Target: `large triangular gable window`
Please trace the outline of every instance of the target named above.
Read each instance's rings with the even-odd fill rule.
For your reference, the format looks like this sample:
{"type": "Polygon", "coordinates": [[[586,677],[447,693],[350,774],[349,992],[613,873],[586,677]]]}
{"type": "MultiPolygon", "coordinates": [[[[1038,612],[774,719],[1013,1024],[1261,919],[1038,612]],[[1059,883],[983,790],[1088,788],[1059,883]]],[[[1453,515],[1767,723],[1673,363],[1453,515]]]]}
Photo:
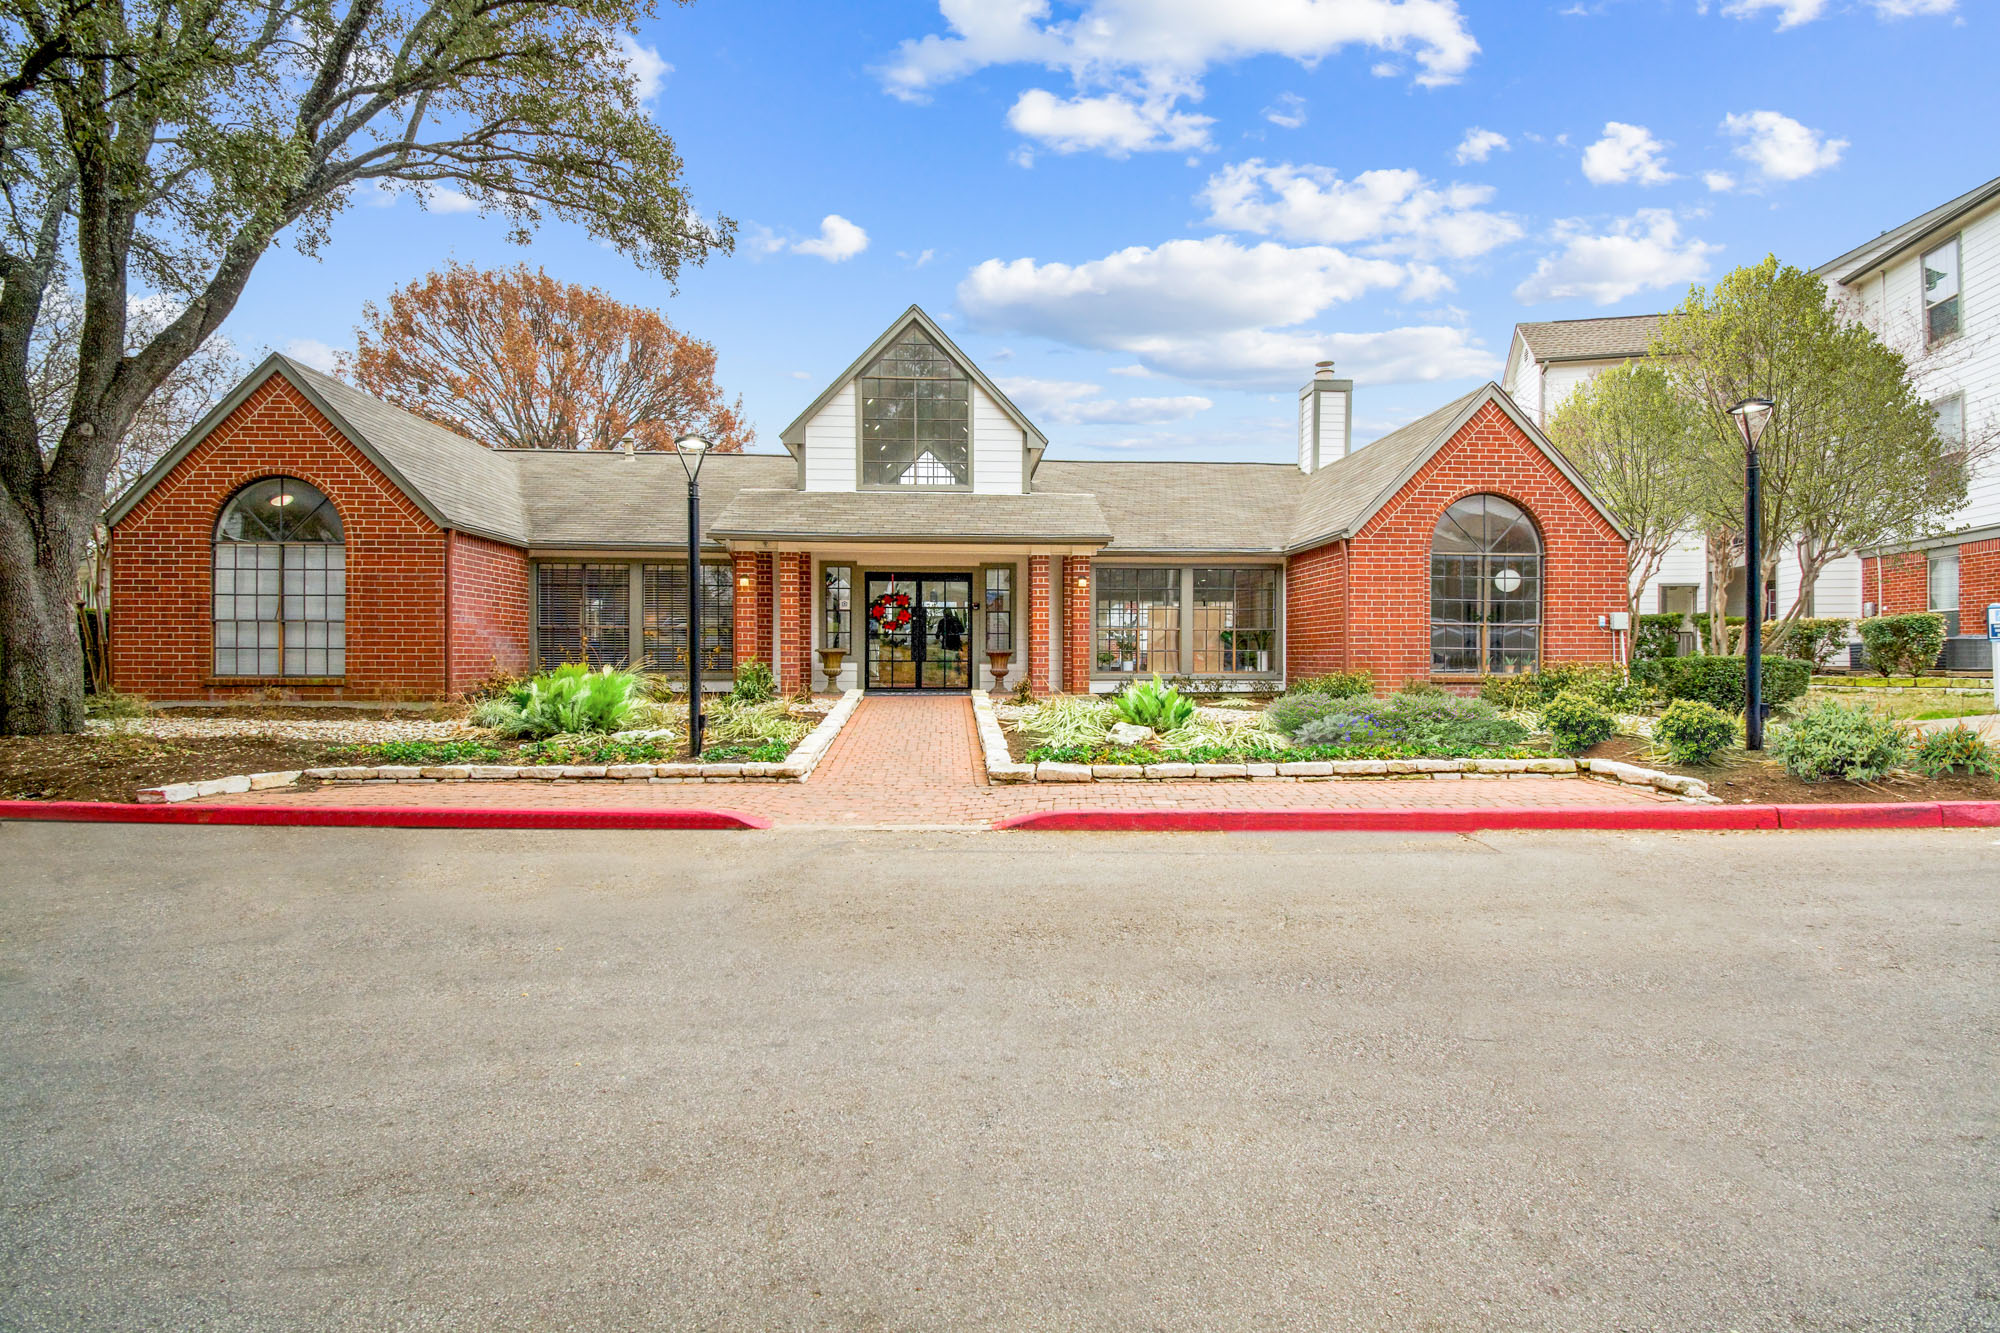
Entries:
{"type": "Polygon", "coordinates": [[[920,327],[911,325],[863,372],[859,384],[861,399],[861,481],[864,486],[891,487],[966,488],[970,483],[970,379],[920,327]]]}

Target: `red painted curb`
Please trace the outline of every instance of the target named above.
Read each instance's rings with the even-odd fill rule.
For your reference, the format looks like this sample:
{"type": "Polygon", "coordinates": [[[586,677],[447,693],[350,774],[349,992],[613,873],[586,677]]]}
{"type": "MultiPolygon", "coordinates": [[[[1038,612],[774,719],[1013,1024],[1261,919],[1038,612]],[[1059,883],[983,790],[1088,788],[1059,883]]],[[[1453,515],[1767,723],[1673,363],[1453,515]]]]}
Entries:
{"type": "Polygon", "coordinates": [[[1500,808],[1239,810],[1064,810],[1033,812],[994,822],[994,829],[1045,831],[1163,831],[1188,832],[1319,831],[1462,832],[1482,830],[1734,830],[2000,827],[2000,802],[1913,802],[1800,805],[1500,808]]]}
{"type": "Polygon", "coordinates": [[[1072,810],[1035,812],[996,821],[993,828],[1044,831],[1329,831],[1462,832],[1489,829],[1603,829],[1610,830],[1699,829],[1717,830],[1774,829],[1781,827],[1778,808],[1768,806],[1644,806],[1624,807],[1243,810],[1072,810]]]}
{"type": "Polygon", "coordinates": [[[770,819],[727,809],[569,810],[403,807],[229,806],[146,805],[92,802],[0,801],[0,820],[23,820],[151,824],[352,827],[575,829],[762,829],[771,827],[770,819]]]}

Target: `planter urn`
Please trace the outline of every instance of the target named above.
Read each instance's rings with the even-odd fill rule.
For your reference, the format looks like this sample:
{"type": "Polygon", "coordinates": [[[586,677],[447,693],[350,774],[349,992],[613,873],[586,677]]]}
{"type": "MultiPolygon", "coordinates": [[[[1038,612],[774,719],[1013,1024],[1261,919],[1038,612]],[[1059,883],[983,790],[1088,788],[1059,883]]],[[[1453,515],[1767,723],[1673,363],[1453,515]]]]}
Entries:
{"type": "Polygon", "coordinates": [[[992,674],[996,683],[1004,679],[1011,656],[1011,651],[989,651],[987,654],[992,674]]]}
{"type": "Polygon", "coordinates": [[[847,650],[839,648],[823,648],[817,651],[822,663],[823,672],[830,682],[836,679],[842,667],[847,650]]]}

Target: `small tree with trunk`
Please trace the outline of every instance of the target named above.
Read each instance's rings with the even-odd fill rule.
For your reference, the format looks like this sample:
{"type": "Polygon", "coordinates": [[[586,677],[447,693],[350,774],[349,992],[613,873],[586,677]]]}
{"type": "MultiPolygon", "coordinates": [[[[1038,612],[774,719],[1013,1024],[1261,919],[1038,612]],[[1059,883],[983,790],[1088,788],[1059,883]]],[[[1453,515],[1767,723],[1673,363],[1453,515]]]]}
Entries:
{"type": "Polygon", "coordinates": [[[84,686],[73,608],[75,583],[121,443],[145,401],[215,334],[240,297],[260,257],[283,235],[308,254],[325,242],[331,222],[360,189],[427,192],[454,186],[482,209],[508,217],[523,239],[548,215],[580,223],[601,240],[668,277],[733,239],[732,223],[704,220],[688,203],[673,142],[641,107],[620,39],[649,9],[645,0],[339,0],[20,0],[0,25],[0,671],[0,732],[41,733],[80,729],[84,686]],[[28,367],[52,289],[66,269],[77,274],[82,304],[73,388],[52,445],[40,438],[28,367]],[[143,345],[130,345],[135,285],[172,312],[143,345]]]}
{"type": "Polygon", "coordinates": [[[1615,517],[1632,534],[1627,550],[1628,610],[1636,619],[1641,588],[1656,574],[1671,545],[1696,519],[1697,473],[1696,420],[1659,363],[1631,362],[1606,370],[1563,400],[1549,423],[1549,436],[1615,517]]]}
{"type": "Polygon", "coordinates": [[[1841,318],[1820,277],[1768,259],[1733,271],[1709,290],[1693,287],[1685,301],[1664,319],[1650,348],[1695,416],[1699,522],[1709,535],[1710,650],[1727,652],[1726,599],[1732,569],[1743,548],[1745,445],[1727,409],[1746,398],[1767,397],[1776,404],[1760,444],[1762,567],[1744,574],[1769,584],[1787,551],[1795,555],[1801,577],[1798,593],[1776,620],[1766,648],[1781,649],[1789,626],[1808,611],[1810,588],[1829,563],[1854,549],[1932,531],[1965,502],[1970,456],[1957,442],[1940,438],[1934,410],[1914,390],[1905,360],[1866,328],[1841,318]]]}
{"type": "Polygon", "coordinates": [[[629,435],[639,449],[671,449],[678,433],[696,430],[722,451],[740,451],[752,438],[739,401],[727,404],[715,380],[715,348],[674,329],[657,311],[619,302],[597,288],[563,283],[524,265],[496,272],[453,263],[390,294],[384,307],[366,305],[356,353],[343,364],[361,388],[491,447],[542,449],[611,449],[629,435]]]}

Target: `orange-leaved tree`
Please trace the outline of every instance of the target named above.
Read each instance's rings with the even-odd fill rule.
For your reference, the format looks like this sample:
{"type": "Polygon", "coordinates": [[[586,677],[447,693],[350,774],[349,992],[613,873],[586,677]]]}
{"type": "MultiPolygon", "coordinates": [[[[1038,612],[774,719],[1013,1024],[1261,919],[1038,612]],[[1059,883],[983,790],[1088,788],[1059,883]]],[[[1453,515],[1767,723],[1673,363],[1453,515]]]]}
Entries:
{"type": "Polygon", "coordinates": [[[454,262],[389,294],[385,307],[366,304],[357,350],[342,366],[368,392],[492,447],[548,449],[611,449],[630,436],[638,449],[671,449],[677,434],[699,432],[721,451],[740,451],[754,436],[743,417],[741,399],[729,404],[715,381],[715,348],[674,328],[655,310],[619,302],[600,289],[561,282],[538,269],[485,270],[454,262]]]}

